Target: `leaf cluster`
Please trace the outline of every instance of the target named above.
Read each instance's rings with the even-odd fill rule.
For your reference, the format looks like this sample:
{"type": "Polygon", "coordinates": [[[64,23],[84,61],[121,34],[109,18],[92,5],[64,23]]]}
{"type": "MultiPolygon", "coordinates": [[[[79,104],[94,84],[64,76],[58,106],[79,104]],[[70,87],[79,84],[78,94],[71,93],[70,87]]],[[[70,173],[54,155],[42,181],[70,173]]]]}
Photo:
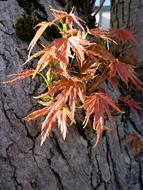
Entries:
{"type": "MultiPolygon", "coordinates": [[[[14,82],[18,80],[22,80],[30,76],[34,77],[39,76],[43,78],[47,87],[46,92],[37,96],[38,102],[42,105],[41,109],[37,110],[25,117],[26,120],[30,121],[45,116],[45,120],[42,124],[41,133],[41,144],[42,144],[55,126],[57,125],[61,132],[64,139],[65,139],[68,131],[68,127],[75,123],[76,123],[76,114],[80,109],[84,115],[83,127],[88,126],[90,120],[92,123],[92,127],[96,132],[97,136],[95,145],[97,145],[98,141],[104,130],[109,130],[116,127],[113,115],[116,112],[123,114],[123,112],[117,102],[115,102],[105,88],[105,84],[109,83],[109,84],[117,89],[121,88],[119,81],[122,81],[127,88],[130,82],[135,88],[142,89],[143,85],[135,72],[135,64],[129,60],[127,51],[129,51],[129,44],[135,44],[136,40],[133,34],[123,29],[118,30],[106,31],[99,28],[90,29],[83,27],[84,21],[74,15],[72,11],[68,14],[67,12],[52,9],[53,16],[55,17],[53,21],[49,22],[42,22],[37,25],[38,30],[30,44],[28,49],[29,51],[29,55],[28,60],[24,63],[26,64],[35,59],[38,59],[35,69],[24,70],[21,74],[14,75],[14,79],[10,79],[10,83],[14,82]],[[61,37],[52,41],[51,43],[43,44],[39,41],[44,32],[51,26],[55,26],[60,33],[61,37]],[[37,43],[40,43],[41,50],[31,55],[32,50],[37,43]],[[126,56],[121,56],[119,50],[120,48],[126,56]],[[109,120],[110,125],[108,127],[105,121],[109,120]]],[[[124,103],[134,109],[141,109],[140,105],[128,96],[119,99],[124,103]]]]}

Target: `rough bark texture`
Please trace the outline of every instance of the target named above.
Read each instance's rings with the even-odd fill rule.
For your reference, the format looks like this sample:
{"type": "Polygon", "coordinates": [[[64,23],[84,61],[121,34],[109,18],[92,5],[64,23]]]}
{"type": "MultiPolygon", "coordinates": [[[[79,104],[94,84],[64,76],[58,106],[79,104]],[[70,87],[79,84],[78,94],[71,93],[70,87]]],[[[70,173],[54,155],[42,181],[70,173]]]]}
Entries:
{"type": "MultiPolygon", "coordinates": [[[[69,128],[69,132],[65,142],[63,140],[57,128],[46,141],[42,147],[40,147],[40,123],[36,122],[27,123],[22,120],[22,118],[34,109],[36,105],[32,98],[32,95],[41,91],[43,87],[41,83],[28,81],[22,82],[12,85],[4,85],[0,84],[0,190],[131,190],[141,190],[143,186],[143,169],[141,153],[135,157],[132,153],[129,146],[123,143],[122,139],[130,132],[134,131],[141,135],[143,134],[143,126],[140,120],[135,119],[125,123],[121,122],[119,116],[117,119],[117,130],[112,133],[105,134],[102,138],[96,150],[92,150],[92,146],[95,142],[95,135],[88,129],[84,131],[80,126],[75,126],[69,128]]],[[[15,30],[15,25],[16,21],[23,12],[16,0],[0,0],[0,81],[5,80],[6,75],[13,72],[19,72],[21,69],[21,65],[25,60],[27,52],[26,50],[28,45],[16,37],[15,30]]],[[[41,0],[37,1],[42,5],[43,13],[46,11],[49,15],[49,5],[52,1],[41,0]]]]}
{"type": "Polygon", "coordinates": [[[143,47],[143,39],[142,41],[143,35],[143,18],[142,20],[143,14],[143,0],[111,0],[112,7],[111,10],[111,23],[112,27],[119,28],[127,28],[134,32],[137,37],[139,42],[138,45],[137,49],[140,57],[139,56],[139,60],[140,66],[143,62],[143,55],[142,51],[143,47]]]}

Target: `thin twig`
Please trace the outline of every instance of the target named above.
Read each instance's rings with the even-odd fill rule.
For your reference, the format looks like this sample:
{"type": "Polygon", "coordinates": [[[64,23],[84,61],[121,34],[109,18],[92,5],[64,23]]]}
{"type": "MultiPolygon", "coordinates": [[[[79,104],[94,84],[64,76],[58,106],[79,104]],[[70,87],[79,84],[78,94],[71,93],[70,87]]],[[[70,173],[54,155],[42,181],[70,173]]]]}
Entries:
{"type": "Polygon", "coordinates": [[[102,8],[105,1],[106,0],[102,0],[101,4],[100,5],[96,11],[95,10],[95,15],[97,15],[97,14],[101,9],[102,8]]]}

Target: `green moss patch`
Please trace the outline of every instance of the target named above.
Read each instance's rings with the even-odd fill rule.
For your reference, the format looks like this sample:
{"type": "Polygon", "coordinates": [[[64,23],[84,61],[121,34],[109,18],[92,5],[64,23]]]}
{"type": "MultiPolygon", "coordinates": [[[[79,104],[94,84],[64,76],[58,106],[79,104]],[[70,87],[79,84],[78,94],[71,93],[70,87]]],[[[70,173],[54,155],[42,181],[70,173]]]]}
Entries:
{"type": "Polygon", "coordinates": [[[23,17],[21,17],[21,18],[17,20],[16,27],[16,33],[19,38],[24,41],[29,41],[34,37],[35,33],[34,28],[37,23],[37,22],[33,20],[31,16],[23,15],[23,17]]]}
{"type": "Polygon", "coordinates": [[[31,14],[32,8],[32,4],[33,0],[17,0],[17,1],[19,5],[19,6],[23,8],[27,14],[31,14]]]}

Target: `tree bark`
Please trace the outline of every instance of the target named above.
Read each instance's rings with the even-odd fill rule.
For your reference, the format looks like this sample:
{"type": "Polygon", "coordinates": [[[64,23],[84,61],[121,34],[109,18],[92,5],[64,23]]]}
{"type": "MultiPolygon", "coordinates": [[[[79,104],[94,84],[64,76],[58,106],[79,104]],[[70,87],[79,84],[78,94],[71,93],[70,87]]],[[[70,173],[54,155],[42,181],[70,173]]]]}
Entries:
{"type": "MultiPolygon", "coordinates": [[[[130,132],[135,131],[140,134],[142,134],[142,122],[136,119],[122,123],[120,117],[117,117],[117,128],[115,131],[107,133],[102,137],[96,149],[97,150],[92,149],[96,139],[94,133],[88,129],[83,130],[81,126],[74,126],[69,128],[69,132],[65,141],[64,142],[58,129],[55,129],[45,143],[40,148],[40,122],[25,122],[22,118],[36,108],[36,102],[32,99],[33,94],[40,92],[43,88],[42,84],[36,81],[34,82],[29,79],[25,82],[20,82],[10,85],[4,85],[0,83],[0,190],[131,190],[141,190],[143,183],[143,170],[141,153],[135,157],[134,156],[129,146],[123,142],[124,137],[130,132]]],[[[26,59],[28,44],[23,42],[16,36],[15,29],[16,20],[20,17],[23,12],[22,8],[20,8],[16,0],[0,0],[0,7],[0,79],[1,81],[5,80],[7,74],[18,72],[22,69],[21,65],[26,59]]],[[[39,2],[43,10],[43,14],[46,12],[49,16],[49,5],[52,5],[52,1],[40,0],[39,2]]]]}
{"type": "Polygon", "coordinates": [[[143,39],[142,41],[143,35],[143,18],[142,20],[143,12],[143,1],[141,0],[135,0],[137,1],[131,0],[112,0],[111,3],[111,27],[116,28],[126,28],[132,31],[137,36],[138,40],[137,50],[139,55],[139,62],[141,66],[143,62],[143,55],[142,51],[143,47],[143,39]]]}

